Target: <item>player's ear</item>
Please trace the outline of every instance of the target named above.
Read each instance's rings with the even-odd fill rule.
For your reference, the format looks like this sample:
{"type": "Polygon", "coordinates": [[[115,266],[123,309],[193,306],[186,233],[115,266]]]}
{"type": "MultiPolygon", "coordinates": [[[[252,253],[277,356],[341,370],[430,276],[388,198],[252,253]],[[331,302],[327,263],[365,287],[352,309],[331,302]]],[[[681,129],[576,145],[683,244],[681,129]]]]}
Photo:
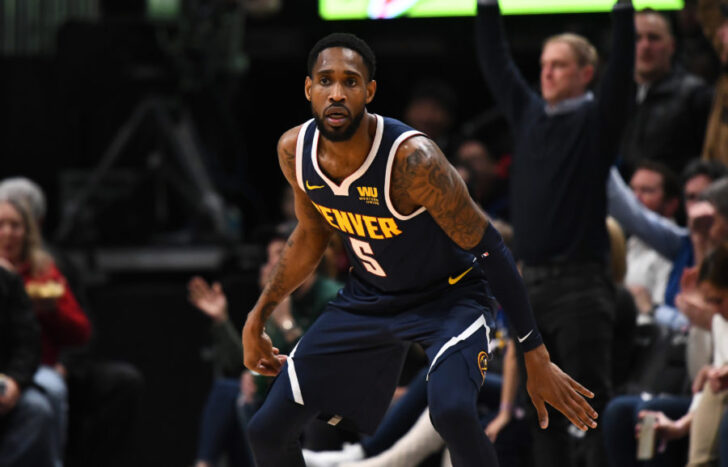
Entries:
{"type": "Polygon", "coordinates": [[[376,93],[377,84],[375,80],[369,80],[366,85],[367,93],[366,104],[370,103],[373,99],[376,93]]]}
{"type": "Polygon", "coordinates": [[[312,80],[310,76],[306,76],[305,81],[305,94],[306,98],[310,103],[311,99],[311,94],[312,80]]]}

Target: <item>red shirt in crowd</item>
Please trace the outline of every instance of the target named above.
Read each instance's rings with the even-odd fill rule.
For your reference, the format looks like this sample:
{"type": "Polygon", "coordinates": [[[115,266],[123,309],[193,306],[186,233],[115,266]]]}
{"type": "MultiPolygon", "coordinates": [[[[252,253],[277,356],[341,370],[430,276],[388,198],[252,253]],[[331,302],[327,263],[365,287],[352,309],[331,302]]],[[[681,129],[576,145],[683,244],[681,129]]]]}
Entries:
{"type": "Polygon", "coordinates": [[[70,289],[66,279],[52,262],[42,273],[31,276],[30,267],[21,267],[18,271],[21,275],[27,288],[51,283],[61,284],[62,292],[57,299],[38,299],[33,293],[29,293],[33,299],[35,311],[41,327],[42,335],[42,364],[51,366],[57,363],[59,354],[63,348],[81,346],[88,342],[91,332],[91,324],[70,289]]]}

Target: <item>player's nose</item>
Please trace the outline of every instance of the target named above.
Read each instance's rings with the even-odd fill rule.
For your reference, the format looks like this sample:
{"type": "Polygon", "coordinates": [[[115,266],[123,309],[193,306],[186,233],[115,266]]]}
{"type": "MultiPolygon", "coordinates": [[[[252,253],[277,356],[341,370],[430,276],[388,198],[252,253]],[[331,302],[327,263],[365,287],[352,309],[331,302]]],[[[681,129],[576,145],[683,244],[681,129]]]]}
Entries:
{"type": "Polygon", "coordinates": [[[339,102],[344,100],[346,98],[343,87],[341,83],[334,83],[330,89],[329,100],[339,102]]]}

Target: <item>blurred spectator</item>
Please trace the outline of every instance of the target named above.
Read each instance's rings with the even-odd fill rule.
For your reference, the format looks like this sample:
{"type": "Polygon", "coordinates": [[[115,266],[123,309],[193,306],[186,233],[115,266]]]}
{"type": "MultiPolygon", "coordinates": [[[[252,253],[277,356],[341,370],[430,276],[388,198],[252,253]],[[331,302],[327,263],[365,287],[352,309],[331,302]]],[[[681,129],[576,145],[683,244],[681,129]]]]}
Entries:
{"type": "Polygon", "coordinates": [[[483,143],[476,139],[467,139],[460,144],[455,153],[453,163],[460,172],[467,186],[471,196],[488,214],[492,218],[507,219],[508,215],[507,209],[508,205],[507,198],[504,192],[504,180],[500,178],[498,162],[483,143]]]}
{"type": "MultiPolygon", "coordinates": [[[[635,453],[634,425],[644,416],[645,411],[658,412],[658,424],[665,439],[677,439],[687,434],[690,416],[684,418],[691,404],[690,397],[677,394],[654,396],[645,392],[642,396],[621,396],[610,401],[602,417],[608,456],[612,466],[626,467],[637,464],[635,453]]],[[[678,244],[683,245],[677,257],[685,256],[701,261],[712,249],[728,240],[728,187],[728,179],[723,178],[710,185],[701,195],[709,202],[693,204],[688,211],[690,232],[684,232],[678,244]]],[[[680,312],[667,319],[661,316],[660,312],[667,307],[658,308],[656,315],[657,321],[684,329],[689,328],[686,349],[687,375],[694,381],[702,365],[710,358],[710,336],[702,329],[710,326],[711,314],[698,298],[700,294],[697,286],[698,276],[696,268],[681,268],[680,292],[674,301],[680,312]]],[[[685,441],[668,444],[666,449],[659,450],[652,465],[679,465],[686,452],[685,441]]],[[[662,235],[671,232],[668,227],[661,230],[662,235]]]]}
{"type": "MultiPolygon", "coordinates": [[[[677,226],[671,221],[650,210],[642,204],[626,185],[617,171],[612,169],[608,185],[609,212],[620,224],[626,233],[638,237],[663,256],[674,263],[668,279],[663,305],[654,310],[655,318],[660,322],[673,329],[681,329],[687,326],[687,319],[674,308],[675,297],[679,291],[684,269],[693,266],[696,261],[696,256],[703,254],[708,233],[703,229],[694,231],[692,235],[690,230],[677,226]]],[[[719,177],[726,173],[726,168],[721,163],[697,160],[687,167],[683,174],[683,194],[687,211],[695,214],[694,207],[703,192],[715,177],[719,177]]],[[[701,223],[693,224],[692,227],[701,227],[701,223]]]]}
{"type": "MultiPolygon", "coordinates": [[[[626,285],[634,297],[640,313],[645,314],[652,312],[654,307],[663,304],[668,279],[672,266],[672,261],[666,258],[637,236],[632,234],[627,242],[627,273],[625,281],[626,285]]],[[[646,160],[637,164],[636,170],[630,179],[630,187],[639,201],[648,209],[672,221],[680,206],[680,188],[678,178],[667,166],[655,161],[646,160]]]]}
{"type": "MultiPolygon", "coordinates": [[[[40,258],[29,262],[48,262],[57,272],[58,278],[48,280],[43,276],[31,275],[26,280],[26,287],[34,294],[46,295],[60,284],[64,293],[55,303],[59,317],[66,316],[62,330],[65,339],[72,339],[77,344],[60,346],[53,369],[41,367],[35,381],[58,395],[54,398],[64,404],[62,410],[67,411],[68,441],[65,454],[68,467],[89,467],[102,464],[108,467],[127,464],[132,453],[133,438],[140,407],[143,388],[143,377],[136,368],[125,362],[99,360],[93,356],[89,345],[81,349],[79,345],[88,342],[88,338],[77,334],[91,334],[91,325],[75,297],[74,290],[82,289],[81,280],[67,280],[66,271],[71,271],[71,278],[77,278],[73,266],[68,262],[56,263],[57,255],[51,257],[44,245],[44,250],[38,249],[42,242],[38,227],[42,224],[46,210],[45,196],[39,185],[25,177],[7,178],[0,182],[0,199],[29,209],[28,232],[39,232],[29,236],[38,251],[30,256],[40,258]],[[69,352],[70,347],[74,347],[73,352],[69,352]]],[[[53,310],[54,300],[46,296],[47,300],[37,299],[41,307],[50,306],[49,311],[53,310]]],[[[56,332],[47,330],[42,318],[41,323],[44,342],[47,334],[56,332]]],[[[63,429],[62,444],[65,439],[65,429],[63,429]]]]}
{"type": "Polygon", "coordinates": [[[722,72],[717,82],[715,96],[706,134],[702,157],[706,159],[720,161],[724,164],[728,164],[728,3],[724,0],[699,0],[698,8],[698,16],[705,35],[712,43],[720,60],[722,72]]]}
{"type": "MultiPolygon", "coordinates": [[[[692,306],[702,309],[704,315],[710,318],[705,324],[711,331],[714,350],[711,364],[702,368],[693,379],[692,389],[694,394],[688,411],[679,418],[670,416],[660,411],[640,411],[639,416],[642,420],[649,412],[656,417],[655,428],[658,440],[664,443],[686,437],[689,433],[689,454],[687,467],[717,466],[718,460],[718,451],[728,440],[719,438],[721,419],[726,417],[728,404],[728,319],[728,246],[722,244],[709,254],[701,264],[696,283],[696,293],[692,299],[692,306]]],[[[728,459],[720,459],[721,467],[728,466],[728,459]]]]}
{"type": "Polygon", "coordinates": [[[56,433],[55,442],[59,451],[64,453],[68,421],[68,391],[65,379],[65,368],[57,366],[60,353],[64,348],[84,345],[89,339],[91,330],[89,322],[69,288],[65,278],[56,267],[50,255],[42,249],[42,242],[36,221],[27,205],[23,201],[5,199],[0,201],[0,222],[6,226],[0,233],[0,258],[10,270],[15,271],[22,277],[41,327],[41,365],[34,378],[34,382],[44,390],[53,406],[56,433]]]}
{"type": "Polygon", "coordinates": [[[607,226],[610,243],[610,269],[616,289],[616,303],[615,310],[613,352],[612,357],[612,381],[615,392],[620,393],[627,381],[632,363],[633,342],[635,334],[637,310],[633,297],[624,284],[625,276],[627,269],[627,245],[623,231],[617,222],[613,218],[607,217],[607,226]]]}
{"type": "Polygon", "coordinates": [[[701,193],[714,181],[728,175],[728,169],[722,162],[716,161],[695,160],[688,165],[682,174],[682,180],[684,204],[685,212],[689,211],[694,204],[700,200],[701,193]]]}
{"type": "Polygon", "coordinates": [[[413,128],[424,133],[431,139],[436,142],[443,152],[448,158],[452,157],[456,142],[451,130],[456,122],[457,97],[453,89],[446,82],[434,79],[418,81],[414,86],[408,102],[403,113],[403,120],[413,128]]]}
{"type": "MultiPolygon", "coordinates": [[[[5,268],[9,266],[5,260],[0,260],[0,465],[7,467],[58,467],[62,465],[62,457],[55,439],[56,433],[55,415],[48,399],[39,389],[31,386],[41,356],[40,345],[40,330],[33,312],[33,307],[24,289],[22,279],[5,268]]],[[[5,232],[11,228],[6,221],[0,219],[0,232],[5,232]]]]}
{"type": "MultiPolygon", "coordinates": [[[[606,211],[605,186],[610,166],[616,156],[618,141],[631,104],[631,82],[634,64],[634,22],[631,2],[620,0],[615,8],[612,55],[609,66],[600,84],[598,99],[587,89],[593,79],[598,59],[596,50],[584,37],[567,33],[546,39],[541,55],[541,96],[537,95],[523,79],[508,51],[496,0],[479,0],[477,24],[478,48],[481,68],[495,100],[513,129],[516,142],[510,180],[511,219],[515,236],[515,256],[523,261],[523,274],[538,326],[554,363],[596,394],[592,404],[599,413],[611,395],[611,368],[615,297],[613,284],[607,272],[609,242],[605,225],[606,211]],[[583,330],[589,328],[588,339],[583,330]]],[[[567,419],[555,413],[547,430],[534,429],[534,459],[537,466],[564,466],[572,462],[573,440],[567,419]]],[[[598,429],[585,433],[586,466],[603,465],[601,434],[598,429]]]]}
{"type": "Polygon", "coordinates": [[[690,446],[688,467],[715,465],[719,459],[721,467],[728,467],[728,438],[720,430],[721,418],[724,426],[728,417],[728,245],[724,243],[706,258],[701,265],[698,280],[702,304],[712,312],[710,324],[714,348],[712,364],[705,367],[700,371],[693,385],[693,392],[698,393],[702,392],[702,397],[693,405],[694,413],[690,428],[690,446]]]}
{"type": "Polygon", "coordinates": [[[687,73],[678,65],[673,64],[675,41],[669,20],[657,11],[646,9],[635,14],[636,40],[635,63],[636,99],[637,105],[626,126],[620,151],[627,172],[631,173],[638,161],[645,159],[660,161],[677,173],[681,172],[689,160],[699,156],[703,143],[712,94],[711,88],[696,76],[687,73]]]}

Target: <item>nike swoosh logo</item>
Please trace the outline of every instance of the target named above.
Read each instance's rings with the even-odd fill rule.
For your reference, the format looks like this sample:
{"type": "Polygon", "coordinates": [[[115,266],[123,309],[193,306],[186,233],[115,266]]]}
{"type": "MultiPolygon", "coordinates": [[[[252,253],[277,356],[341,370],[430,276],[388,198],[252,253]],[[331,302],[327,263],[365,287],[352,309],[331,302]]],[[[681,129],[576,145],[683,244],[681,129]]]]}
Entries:
{"type": "Polygon", "coordinates": [[[326,187],[323,185],[310,185],[307,179],[305,182],[305,185],[308,190],[313,190],[320,189],[326,187]]]}
{"type": "Polygon", "coordinates": [[[451,285],[453,285],[460,281],[461,279],[473,269],[473,267],[471,267],[459,275],[453,278],[454,277],[449,277],[447,282],[451,285]]]}
{"type": "Polygon", "coordinates": [[[530,330],[526,335],[522,337],[518,337],[519,344],[523,342],[532,334],[533,330],[530,330]]]}

